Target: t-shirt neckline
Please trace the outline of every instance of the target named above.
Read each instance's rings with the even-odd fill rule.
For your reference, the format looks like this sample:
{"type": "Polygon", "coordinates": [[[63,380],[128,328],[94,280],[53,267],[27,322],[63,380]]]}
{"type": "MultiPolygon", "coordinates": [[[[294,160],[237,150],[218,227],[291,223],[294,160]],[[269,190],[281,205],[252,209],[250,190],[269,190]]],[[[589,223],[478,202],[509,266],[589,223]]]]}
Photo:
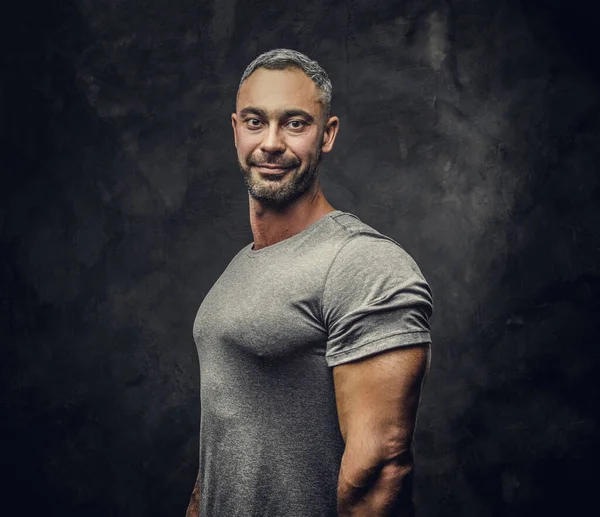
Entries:
{"type": "Polygon", "coordinates": [[[313,231],[323,224],[327,220],[336,215],[344,213],[342,211],[337,209],[327,213],[312,223],[300,232],[278,242],[260,249],[258,250],[252,250],[252,246],[254,245],[254,241],[247,245],[245,252],[248,257],[255,257],[262,256],[272,251],[291,243],[300,238],[305,236],[313,231]]]}

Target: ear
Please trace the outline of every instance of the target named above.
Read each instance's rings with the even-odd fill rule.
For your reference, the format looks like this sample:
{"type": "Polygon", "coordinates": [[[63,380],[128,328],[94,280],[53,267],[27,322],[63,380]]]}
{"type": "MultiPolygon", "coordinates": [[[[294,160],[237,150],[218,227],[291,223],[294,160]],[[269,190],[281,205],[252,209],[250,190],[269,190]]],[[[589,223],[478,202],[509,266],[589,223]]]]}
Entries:
{"type": "Polygon", "coordinates": [[[330,152],[332,148],[339,129],[339,117],[333,116],[327,121],[323,134],[322,152],[326,153],[330,152]]]}
{"type": "Polygon", "coordinates": [[[237,127],[237,117],[236,113],[232,113],[231,118],[233,131],[234,137],[234,144],[237,150],[237,135],[236,131],[237,127]]]}

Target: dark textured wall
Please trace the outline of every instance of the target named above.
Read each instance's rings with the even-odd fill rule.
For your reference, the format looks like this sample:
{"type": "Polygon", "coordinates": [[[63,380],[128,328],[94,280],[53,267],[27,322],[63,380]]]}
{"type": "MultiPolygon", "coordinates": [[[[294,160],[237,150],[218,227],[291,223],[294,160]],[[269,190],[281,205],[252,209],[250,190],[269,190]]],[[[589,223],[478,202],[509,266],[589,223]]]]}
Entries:
{"type": "Polygon", "coordinates": [[[321,174],[325,195],[336,208],[349,211],[400,242],[417,259],[435,294],[433,362],[418,423],[416,499],[422,516],[574,515],[594,498],[600,323],[599,69],[596,60],[597,19],[584,2],[524,2],[496,0],[305,2],[296,6],[263,2],[161,2],[49,0],[35,4],[15,3],[2,19],[2,164],[0,266],[2,500],[10,515],[110,516],[183,516],[197,468],[199,410],[197,357],[191,334],[192,321],[203,297],[237,250],[251,241],[246,190],[236,164],[230,121],[238,81],[245,67],[258,53],[277,47],[296,48],[318,61],[328,72],[334,85],[333,111],[342,121],[334,151],[324,157],[321,174]]]}

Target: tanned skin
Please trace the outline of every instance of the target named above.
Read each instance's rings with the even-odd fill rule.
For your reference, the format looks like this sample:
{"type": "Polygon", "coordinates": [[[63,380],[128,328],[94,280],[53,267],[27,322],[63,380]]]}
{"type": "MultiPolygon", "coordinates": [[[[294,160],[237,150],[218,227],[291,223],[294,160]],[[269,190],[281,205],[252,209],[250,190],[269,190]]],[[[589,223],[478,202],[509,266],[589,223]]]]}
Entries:
{"type": "Polygon", "coordinates": [[[190,499],[188,507],[186,512],[185,517],[199,517],[199,511],[200,499],[199,495],[200,487],[200,474],[198,473],[195,484],[190,499]]]}

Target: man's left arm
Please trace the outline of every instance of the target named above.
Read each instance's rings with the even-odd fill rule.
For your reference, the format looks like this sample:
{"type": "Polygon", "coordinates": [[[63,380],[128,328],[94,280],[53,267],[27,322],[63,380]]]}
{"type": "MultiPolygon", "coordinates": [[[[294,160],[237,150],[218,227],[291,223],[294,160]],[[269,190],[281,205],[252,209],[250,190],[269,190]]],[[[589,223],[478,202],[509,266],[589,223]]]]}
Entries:
{"type": "Polygon", "coordinates": [[[345,443],[345,449],[340,467],[337,495],[339,517],[414,517],[415,511],[412,496],[413,463],[412,442],[421,390],[429,369],[430,343],[398,347],[363,359],[335,366],[333,371],[337,408],[341,432],[345,443]]]}

